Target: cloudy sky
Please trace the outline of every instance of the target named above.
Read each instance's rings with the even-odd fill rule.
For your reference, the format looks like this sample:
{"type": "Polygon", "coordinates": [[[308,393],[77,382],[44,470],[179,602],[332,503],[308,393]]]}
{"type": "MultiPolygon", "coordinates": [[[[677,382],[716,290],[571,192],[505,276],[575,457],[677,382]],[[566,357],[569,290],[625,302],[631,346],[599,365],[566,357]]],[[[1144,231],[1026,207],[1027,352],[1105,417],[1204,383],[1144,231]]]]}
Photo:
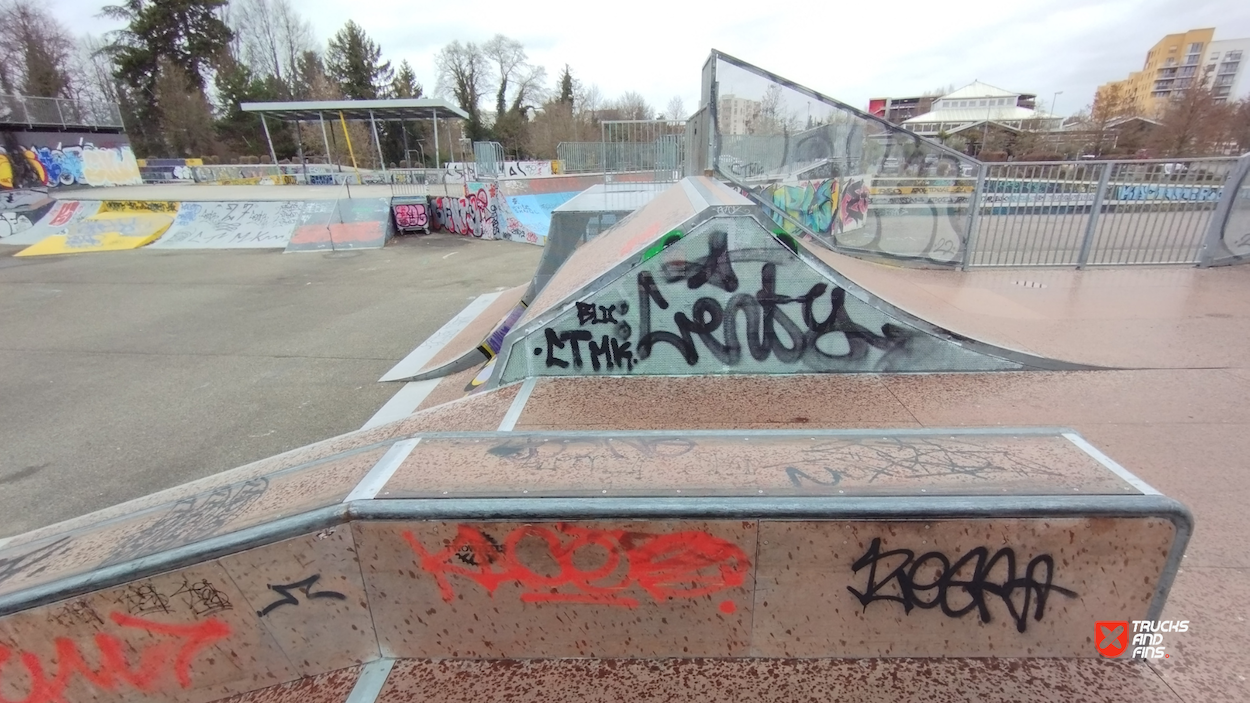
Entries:
{"type": "MultiPolygon", "coordinates": [[[[629,90],[639,91],[659,110],[677,94],[691,110],[698,102],[700,67],[713,47],[863,109],[870,97],[903,96],[978,80],[1011,90],[1036,93],[1047,104],[1056,90],[1058,111],[1067,115],[1092,102],[1095,86],[1139,69],[1147,49],[1165,34],[1216,26],[1216,39],[1250,37],[1250,0],[1057,0],[1013,2],[1001,0],[776,3],[730,0],[708,3],[608,0],[604,2],[488,0],[418,3],[393,0],[299,0],[295,3],[323,41],[350,18],[362,25],[394,63],[408,58],[429,93],[436,82],[433,54],[451,40],[483,41],[500,32],[523,42],[532,62],[545,66],[552,81],[566,62],[580,81],[596,84],[608,98],[629,90]]],[[[104,2],[97,0],[48,0],[49,9],[76,33],[100,33],[116,26],[95,16],[104,2]]]]}

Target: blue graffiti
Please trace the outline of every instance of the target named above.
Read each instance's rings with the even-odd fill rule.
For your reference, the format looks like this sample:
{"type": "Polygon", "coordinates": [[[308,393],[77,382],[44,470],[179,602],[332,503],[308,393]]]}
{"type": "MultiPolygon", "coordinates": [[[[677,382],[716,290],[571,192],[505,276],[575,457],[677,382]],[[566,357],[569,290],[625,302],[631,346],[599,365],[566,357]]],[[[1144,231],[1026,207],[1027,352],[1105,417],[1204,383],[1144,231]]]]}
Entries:
{"type": "Polygon", "coordinates": [[[1130,201],[1153,200],[1178,201],[1217,202],[1221,196],[1222,188],[1183,186],[1133,185],[1117,186],[1116,199],[1130,201]]]}

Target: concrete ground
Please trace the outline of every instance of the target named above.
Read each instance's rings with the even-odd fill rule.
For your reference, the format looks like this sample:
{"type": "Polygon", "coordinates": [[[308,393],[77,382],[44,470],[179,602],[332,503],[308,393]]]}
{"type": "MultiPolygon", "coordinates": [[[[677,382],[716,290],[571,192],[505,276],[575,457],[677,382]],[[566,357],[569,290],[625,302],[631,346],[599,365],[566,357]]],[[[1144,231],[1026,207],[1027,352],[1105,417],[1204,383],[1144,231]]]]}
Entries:
{"type": "Polygon", "coordinates": [[[383,250],[289,255],[276,251],[190,251],[148,250],[23,259],[12,258],[21,247],[0,247],[0,539],[101,508],[359,428],[401,387],[376,380],[479,294],[527,283],[542,251],[538,247],[436,234],[422,237],[401,237],[383,250]]]}

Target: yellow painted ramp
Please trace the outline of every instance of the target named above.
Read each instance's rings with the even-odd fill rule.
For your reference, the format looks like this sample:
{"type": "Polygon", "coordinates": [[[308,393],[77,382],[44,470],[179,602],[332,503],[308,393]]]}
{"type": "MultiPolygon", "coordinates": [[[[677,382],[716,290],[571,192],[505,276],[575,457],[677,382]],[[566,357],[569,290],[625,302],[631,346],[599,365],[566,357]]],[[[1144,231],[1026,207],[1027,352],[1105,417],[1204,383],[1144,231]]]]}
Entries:
{"type": "Polygon", "coordinates": [[[170,227],[174,218],[170,213],[133,212],[103,212],[70,226],[64,234],[52,235],[19,252],[15,256],[53,255],[136,249],[157,239],[170,227]]]}

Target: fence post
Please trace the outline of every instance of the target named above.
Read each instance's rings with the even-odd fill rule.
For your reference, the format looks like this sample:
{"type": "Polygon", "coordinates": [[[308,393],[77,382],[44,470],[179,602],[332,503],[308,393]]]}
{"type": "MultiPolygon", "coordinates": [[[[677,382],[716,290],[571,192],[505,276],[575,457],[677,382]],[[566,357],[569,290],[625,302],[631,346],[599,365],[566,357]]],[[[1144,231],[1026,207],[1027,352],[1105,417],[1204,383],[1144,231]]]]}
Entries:
{"type": "Polygon", "coordinates": [[[1111,172],[1118,163],[1117,161],[1109,161],[1104,163],[1093,202],[1091,203],[1090,214],[1085,234],[1078,257],[1077,270],[1085,268],[1092,246],[1093,239],[1096,233],[1099,215],[1103,207],[1111,172]]]}
{"type": "Polygon", "coordinates": [[[1199,255],[1198,268],[1207,268],[1211,266],[1219,243],[1223,237],[1223,233],[1242,184],[1250,174],[1250,151],[1242,156],[1226,178],[1219,202],[1209,221],[1208,226],[1199,255]]]}
{"type": "Polygon", "coordinates": [[[968,270],[976,242],[984,185],[990,165],[986,163],[979,163],[977,181],[970,202],[971,211],[965,242],[965,250],[961,270],[968,270]]]}

